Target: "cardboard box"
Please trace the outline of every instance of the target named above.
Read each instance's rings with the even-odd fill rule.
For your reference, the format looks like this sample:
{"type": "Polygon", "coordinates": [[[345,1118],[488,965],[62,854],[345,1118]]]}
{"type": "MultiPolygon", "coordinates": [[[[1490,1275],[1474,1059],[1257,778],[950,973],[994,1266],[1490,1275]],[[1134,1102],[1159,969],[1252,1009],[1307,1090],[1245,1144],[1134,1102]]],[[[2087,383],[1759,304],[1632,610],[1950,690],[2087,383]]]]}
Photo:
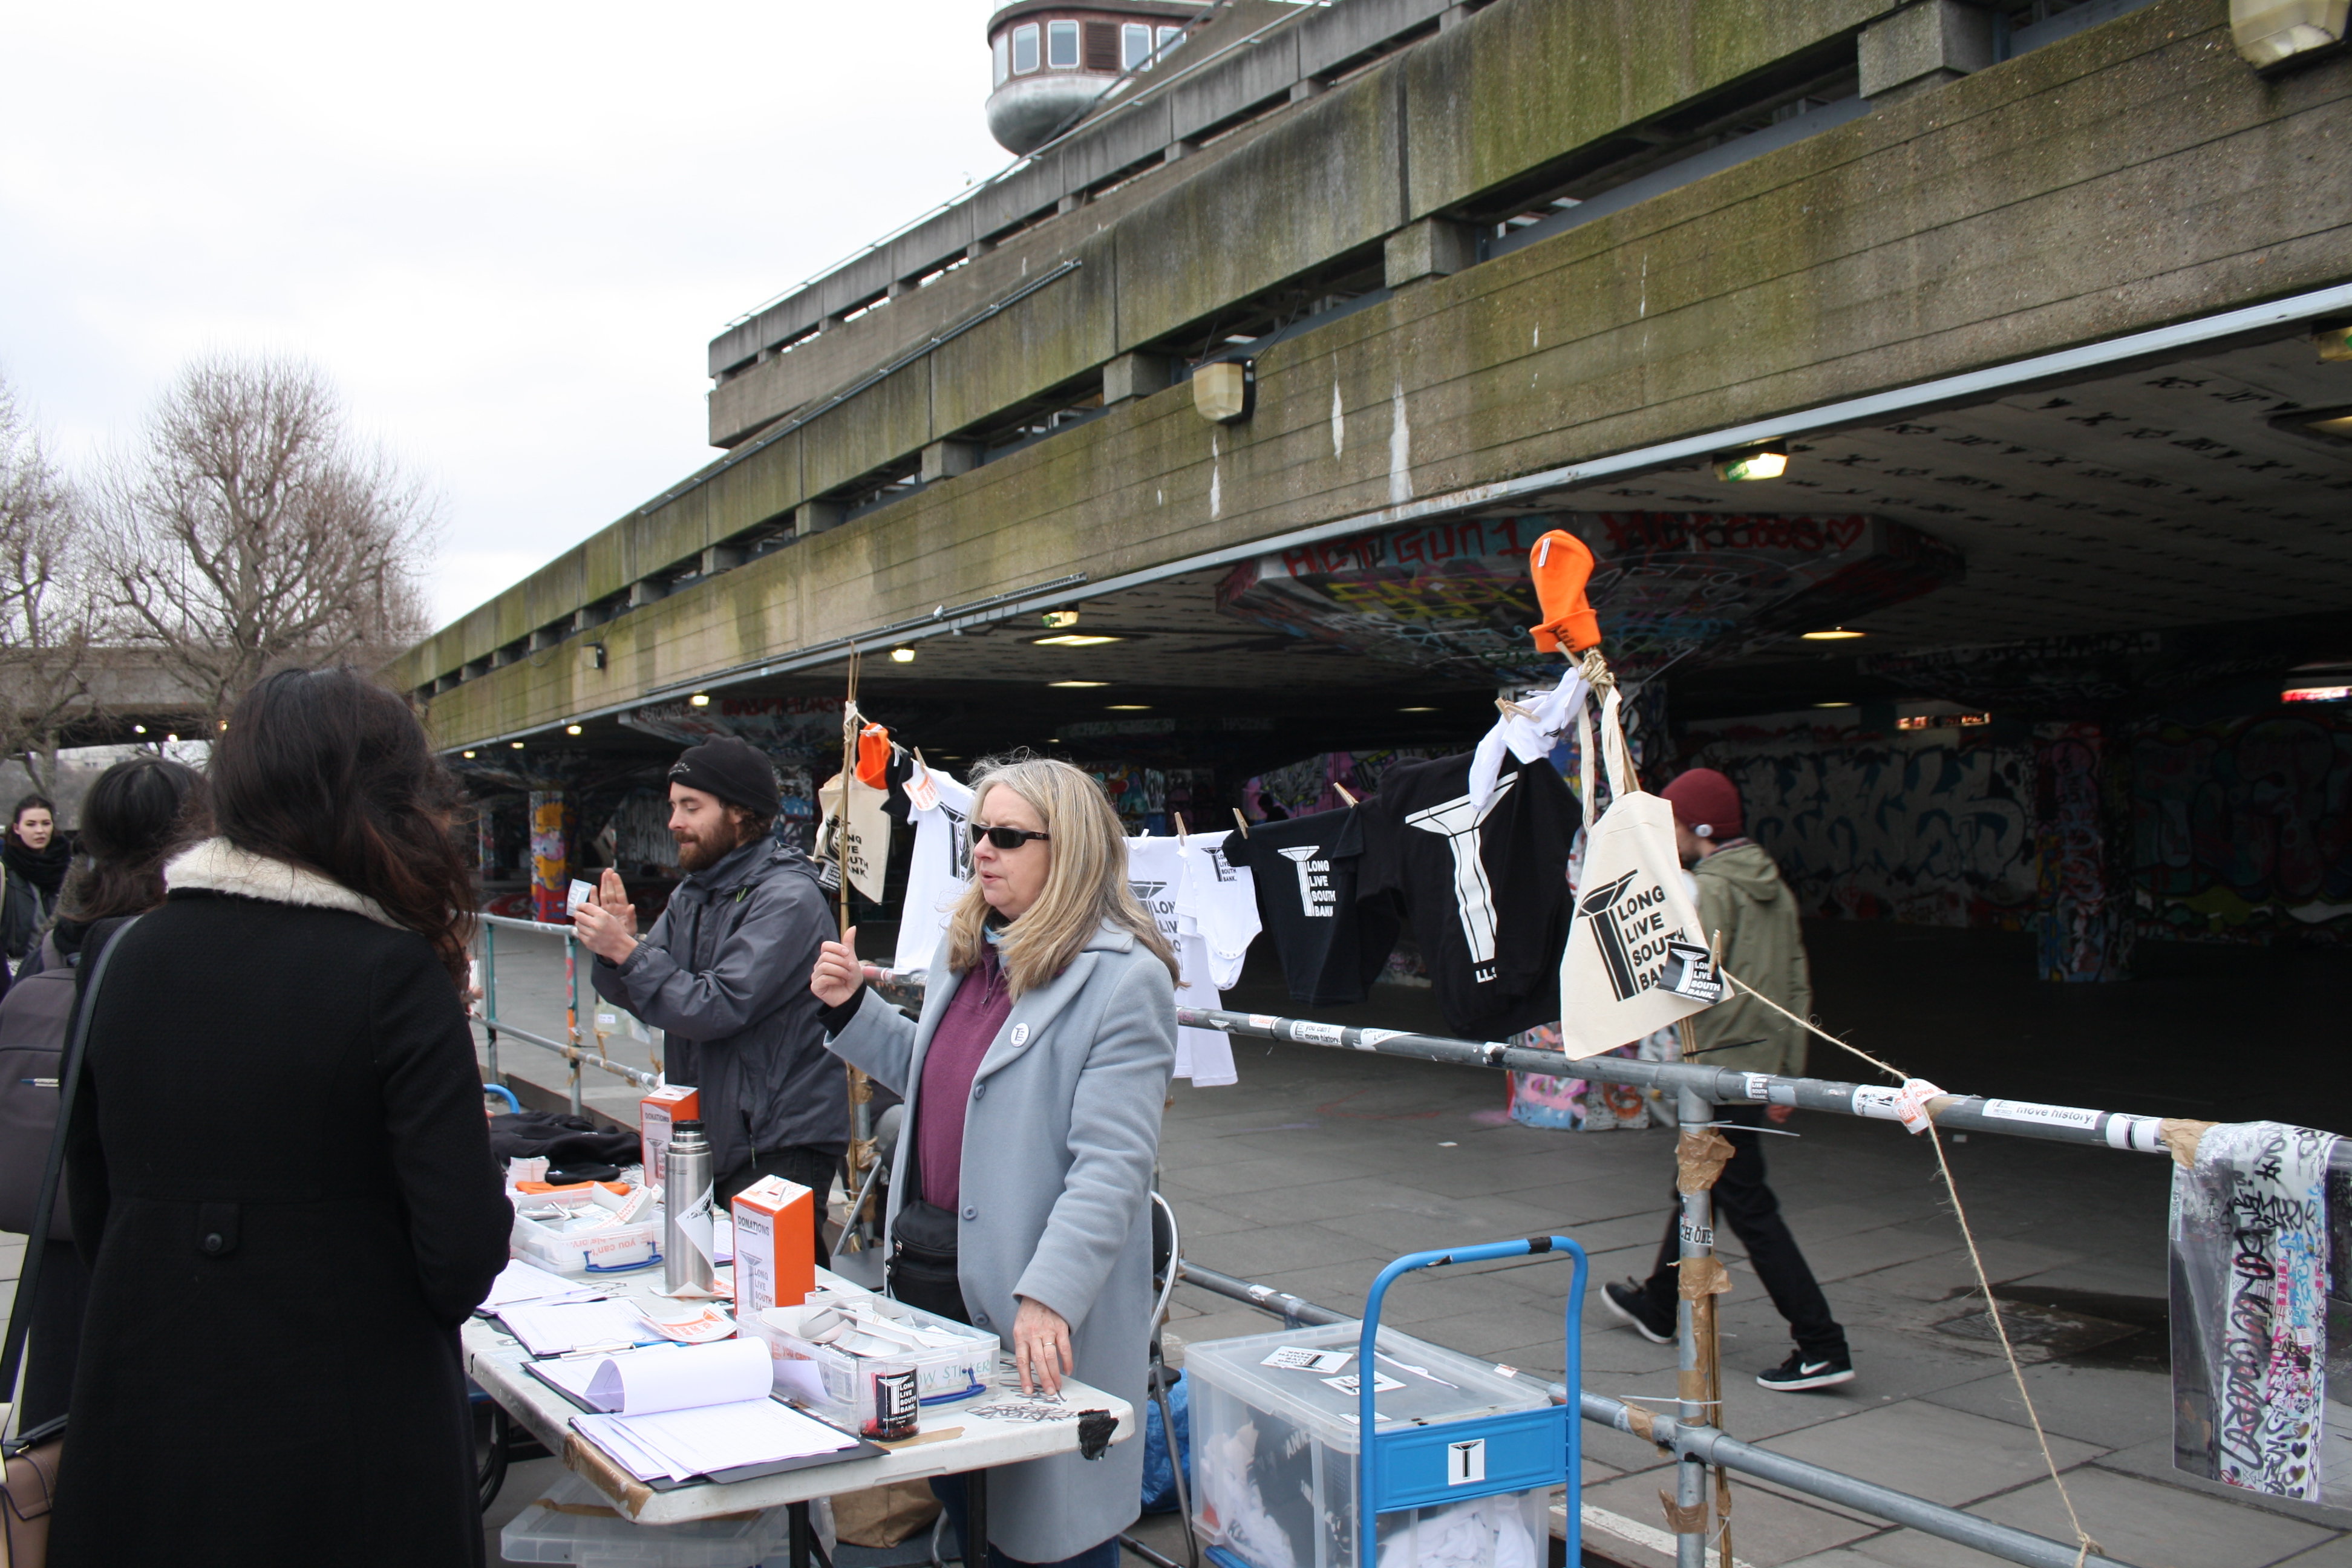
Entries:
{"type": "Polygon", "coordinates": [[[813,1190],[772,1174],[753,1184],[732,1200],[735,1247],[733,1269],[735,1308],[739,1321],[747,1321],[766,1308],[800,1306],[814,1285],[815,1204],[813,1190]]]}
{"type": "Polygon", "coordinates": [[[698,1088],[673,1086],[655,1089],[641,1100],[641,1136],[646,1183],[661,1192],[665,1176],[666,1155],[674,1122],[699,1119],[698,1088]]]}

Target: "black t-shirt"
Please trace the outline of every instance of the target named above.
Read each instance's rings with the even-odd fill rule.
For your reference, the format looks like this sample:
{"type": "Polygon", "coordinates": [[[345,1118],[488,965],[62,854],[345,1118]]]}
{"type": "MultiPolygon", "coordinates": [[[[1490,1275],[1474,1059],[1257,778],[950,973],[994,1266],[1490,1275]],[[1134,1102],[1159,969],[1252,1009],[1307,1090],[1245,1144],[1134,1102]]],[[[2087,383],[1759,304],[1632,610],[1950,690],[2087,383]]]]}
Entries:
{"type": "Polygon", "coordinates": [[[1362,1002],[1399,935],[1399,921],[1392,900],[1382,894],[1359,903],[1360,865],[1367,839],[1361,820],[1369,805],[1252,825],[1247,834],[1228,835],[1223,849],[1229,863],[1251,868],[1261,923],[1274,940],[1293,1001],[1304,1005],[1339,1005],[1362,1002]]]}
{"type": "Polygon", "coordinates": [[[1454,1033],[1466,1038],[1490,1040],[1559,1019],[1559,967],[1570,921],[1566,864],[1579,812],[1574,797],[1547,760],[1520,765],[1509,756],[1484,815],[1472,811],[1467,792],[1470,753],[1395,763],[1381,776],[1380,795],[1367,805],[1370,837],[1360,894],[1395,894],[1423,946],[1436,999],[1454,1033]]]}

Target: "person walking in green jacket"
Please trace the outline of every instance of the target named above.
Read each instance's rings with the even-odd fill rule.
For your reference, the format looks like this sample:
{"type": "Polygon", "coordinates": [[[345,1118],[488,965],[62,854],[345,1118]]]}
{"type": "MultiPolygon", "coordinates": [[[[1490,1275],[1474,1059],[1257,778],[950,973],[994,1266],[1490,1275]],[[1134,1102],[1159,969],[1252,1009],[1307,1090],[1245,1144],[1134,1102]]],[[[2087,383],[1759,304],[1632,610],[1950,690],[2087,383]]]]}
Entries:
{"type": "MultiPolygon", "coordinates": [[[[1796,900],[1767,851],[1741,834],[1745,818],[1736,784],[1716,769],[1697,768],[1683,773],[1661,793],[1673,807],[1679,855],[1694,877],[1702,931],[1721,935],[1723,967],[1801,1017],[1811,1015],[1811,991],[1796,900]]],[[[1717,1121],[1734,1151],[1712,1189],[1716,1220],[1737,1236],[1777,1310],[1788,1321],[1797,1346],[1785,1362],[1756,1378],[1763,1388],[1788,1391],[1820,1389],[1853,1380],[1848,1344],[1767,1183],[1759,1125],[1786,1119],[1790,1108],[1728,1104],[1717,1108],[1717,1121]]],[[[1808,1048],[1807,1032],[1753,997],[1738,993],[1688,1019],[1691,1057],[1705,1065],[1780,1076],[1803,1076],[1808,1048]]],[[[1679,1204],[1669,1217],[1656,1268],[1647,1280],[1607,1284],[1602,1294],[1608,1310],[1655,1343],[1671,1342],[1677,1328],[1679,1204]]]]}

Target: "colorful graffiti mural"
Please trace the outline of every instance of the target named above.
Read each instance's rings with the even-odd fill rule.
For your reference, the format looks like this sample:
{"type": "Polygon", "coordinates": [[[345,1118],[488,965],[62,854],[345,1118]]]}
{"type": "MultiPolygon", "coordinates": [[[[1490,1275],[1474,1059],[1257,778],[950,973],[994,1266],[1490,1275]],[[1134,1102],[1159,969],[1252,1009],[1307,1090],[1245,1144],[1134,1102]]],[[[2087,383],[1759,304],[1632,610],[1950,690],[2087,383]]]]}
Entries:
{"type": "Polygon", "coordinates": [[[2268,942],[2284,938],[2334,944],[2352,942],[2352,710],[2298,704],[2298,710],[2190,723],[2150,721],[2130,735],[2131,830],[2141,935],[2190,940],[2268,942]]]}
{"type": "Polygon", "coordinates": [[[2130,854],[2124,832],[2114,742],[2094,723],[2061,722],[2037,727],[2034,752],[2035,835],[2038,868],[2038,905],[2029,923],[2036,935],[2038,971],[2048,981],[2100,982],[2128,977],[2136,926],[2127,878],[2120,873],[2130,854]]]}
{"type": "Polygon", "coordinates": [[[1526,629],[1537,616],[1526,552],[1545,530],[1564,527],[1592,547],[1598,564],[1588,592],[1608,631],[1607,652],[1621,673],[1638,676],[1676,658],[1729,657],[1798,630],[1843,621],[1921,595],[1963,575],[1959,552],[1937,540],[1884,519],[1707,513],[1576,512],[1469,520],[1359,536],[1265,555],[1235,567],[1219,589],[1219,608],[1227,614],[1370,656],[1461,674],[1532,679],[1557,674],[1558,665],[1535,654],[1526,629]]]}
{"type": "Polygon", "coordinates": [[[1700,742],[1685,762],[1720,769],[1739,784],[1750,835],[1772,855],[1809,915],[1936,925],[2018,929],[2033,911],[2038,892],[2038,847],[2032,816],[2033,753],[2024,745],[1990,743],[1952,730],[1892,737],[1792,721],[1780,726],[1726,725],[1693,737],[1700,742]]]}
{"type": "Polygon", "coordinates": [[[528,798],[530,834],[532,919],[549,923],[567,921],[566,897],[569,880],[568,847],[574,817],[573,805],[566,793],[552,791],[532,791],[528,798]]]}

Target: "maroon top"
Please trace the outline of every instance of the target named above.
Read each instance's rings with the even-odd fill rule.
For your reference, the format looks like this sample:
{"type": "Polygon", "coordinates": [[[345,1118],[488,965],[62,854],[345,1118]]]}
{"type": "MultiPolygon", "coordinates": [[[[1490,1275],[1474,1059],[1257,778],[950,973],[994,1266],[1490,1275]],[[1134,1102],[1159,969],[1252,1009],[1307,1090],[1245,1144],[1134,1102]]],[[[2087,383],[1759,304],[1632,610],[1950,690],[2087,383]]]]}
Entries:
{"type": "Polygon", "coordinates": [[[993,947],[984,945],[980,965],[964,976],[939,1021],[925,1057],[917,1109],[917,1150],[922,1173],[920,1198],[952,1212],[959,1205],[961,1164],[967,1109],[979,1067],[1011,1010],[1012,1000],[993,947]]]}

